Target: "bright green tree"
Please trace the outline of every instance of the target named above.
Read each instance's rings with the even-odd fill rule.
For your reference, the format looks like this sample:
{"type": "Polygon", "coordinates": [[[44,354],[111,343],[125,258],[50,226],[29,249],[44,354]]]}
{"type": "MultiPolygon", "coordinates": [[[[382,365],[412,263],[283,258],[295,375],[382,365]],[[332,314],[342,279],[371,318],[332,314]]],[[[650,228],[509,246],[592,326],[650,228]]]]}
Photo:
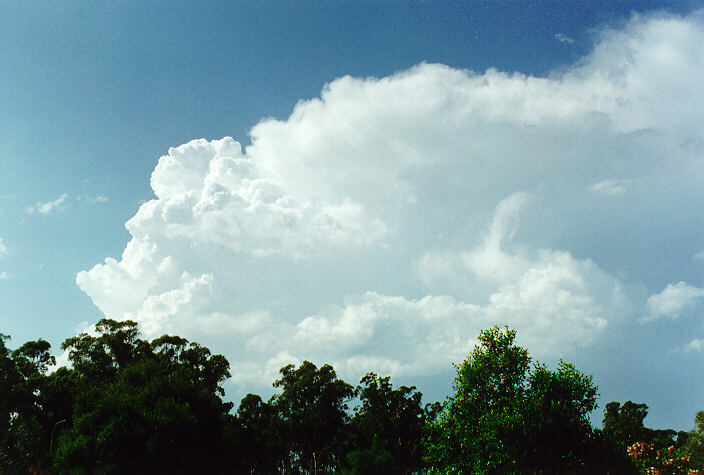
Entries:
{"type": "Polygon", "coordinates": [[[453,387],[455,393],[449,396],[437,422],[428,445],[428,459],[433,469],[445,473],[493,473],[510,468],[517,468],[517,462],[511,442],[525,432],[521,415],[521,404],[524,398],[526,377],[529,369],[530,359],[526,350],[515,345],[515,330],[502,331],[497,327],[480,332],[478,339],[480,343],[463,363],[457,367],[457,374],[453,387]]]}
{"type": "Polygon", "coordinates": [[[548,470],[557,471],[589,469],[596,470],[599,456],[593,452],[600,445],[589,423],[588,414],[594,409],[597,389],[590,377],[579,372],[572,365],[561,362],[557,371],[551,371],[539,363],[531,371],[529,352],[515,344],[516,331],[494,327],[479,333],[479,343],[468,357],[457,369],[453,394],[449,396],[438,418],[432,423],[426,440],[427,459],[433,471],[443,473],[509,473],[548,470]]]}
{"type": "Polygon", "coordinates": [[[698,411],[695,417],[695,425],[693,430],[688,435],[686,442],[682,448],[682,452],[690,457],[691,468],[700,470],[704,468],[704,411],[698,411]]]}

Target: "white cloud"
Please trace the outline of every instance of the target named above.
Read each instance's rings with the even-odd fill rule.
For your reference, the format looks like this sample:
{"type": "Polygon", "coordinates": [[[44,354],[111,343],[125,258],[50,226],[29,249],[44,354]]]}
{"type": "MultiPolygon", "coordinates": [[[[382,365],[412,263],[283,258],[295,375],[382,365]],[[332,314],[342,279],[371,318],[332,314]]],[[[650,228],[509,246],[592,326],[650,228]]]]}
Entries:
{"type": "Polygon", "coordinates": [[[559,352],[563,349],[588,344],[607,326],[609,321],[622,319],[628,311],[620,282],[606,273],[590,260],[575,259],[569,252],[542,249],[532,252],[511,249],[507,246],[516,230],[519,211],[529,196],[523,193],[516,193],[503,200],[497,207],[491,226],[482,243],[472,250],[453,253],[430,252],[418,260],[416,267],[420,278],[432,287],[439,279],[461,281],[463,286],[470,288],[484,287],[487,304],[482,309],[486,316],[482,320],[494,323],[509,323],[519,328],[526,339],[539,342],[543,352],[559,352]]]}
{"type": "Polygon", "coordinates": [[[615,196],[624,194],[626,190],[625,185],[627,180],[615,180],[606,180],[593,184],[590,188],[591,191],[598,193],[615,196]]]}
{"type": "Polygon", "coordinates": [[[56,360],[54,365],[49,366],[46,373],[51,374],[58,370],[59,368],[64,367],[69,368],[71,367],[71,363],[69,358],[70,350],[66,350],[57,356],[55,356],[56,360]]]}
{"type": "Polygon", "coordinates": [[[297,325],[293,342],[318,357],[326,356],[335,360],[340,368],[347,374],[362,370],[359,366],[360,361],[375,362],[374,368],[382,367],[384,371],[394,375],[428,373],[448,366],[453,361],[461,361],[473,347],[477,331],[489,323],[479,306],[456,301],[453,297],[428,296],[418,300],[411,300],[398,296],[385,296],[371,291],[357,298],[347,297],[344,307],[332,307],[316,315],[306,318],[297,325]]]}
{"type": "Polygon", "coordinates": [[[204,239],[213,244],[260,257],[276,254],[297,258],[305,256],[313,249],[329,243],[350,243],[364,246],[374,243],[385,234],[386,228],[382,220],[366,218],[363,205],[347,197],[322,204],[292,195],[285,186],[258,170],[255,161],[242,155],[239,143],[229,138],[216,141],[197,140],[170,150],[169,155],[162,157],[152,175],[151,184],[158,199],[144,204],[137,215],[126,226],[138,239],[145,233],[155,237],[162,235],[168,238],[204,239]]]}
{"type": "Polygon", "coordinates": [[[696,339],[691,340],[685,347],[685,351],[688,352],[699,352],[703,350],[704,350],[704,340],[698,339],[694,338],[696,339]]]}
{"type": "Polygon", "coordinates": [[[704,260],[704,251],[698,251],[693,257],[698,260],[704,260]]]}
{"type": "Polygon", "coordinates": [[[105,203],[109,201],[109,197],[101,194],[88,198],[89,201],[93,203],[105,203]]]}
{"type": "MultiPolygon", "coordinates": [[[[168,331],[224,339],[237,384],[261,380],[280,363],[315,358],[340,365],[349,373],[377,369],[398,374],[432,373],[467,354],[479,329],[505,322],[519,329],[519,338],[535,345],[534,353],[561,354],[590,346],[631,317],[631,309],[644,305],[626,290],[641,277],[622,272],[603,255],[631,255],[632,268],[662,257],[660,252],[646,255],[630,244],[634,231],[623,224],[626,218],[657,230],[676,214],[693,223],[702,211],[704,141],[700,141],[704,102],[698,100],[704,76],[704,28],[699,17],[638,16],[620,31],[605,32],[592,53],[573,67],[543,78],[490,70],[480,74],[427,63],[385,78],[339,78],[324,87],[320,98],[299,102],[286,120],[265,119],[251,129],[251,144],[245,150],[232,138],[210,141],[199,139],[171,149],[157,163],[150,180],[156,198],[143,204],[126,225],[131,237],[120,259],[110,258],[77,276],[78,285],[108,317],[137,319],[150,335],[168,331]],[[593,193],[623,194],[627,184],[629,200],[602,200],[593,193]]],[[[665,295],[648,301],[655,314],[672,314],[679,310],[665,295]]],[[[671,236],[645,233],[656,250],[670,248],[671,236]]]]}
{"type": "Polygon", "coordinates": [[[44,214],[48,214],[60,207],[64,203],[68,196],[68,193],[64,193],[56,199],[45,203],[38,202],[33,206],[28,207],[26,211],[31,214],[35,213],[44,214]]]}
{"type": "Polygon", "coordinates": [[[299,344],[308,354],[335,359],[347,373],[357,373],[359,360],[376,362],[384,371],[394,375],[429,374],[448,368],[451,362],[459,362],[472,350],[479,330],[494,325],[509,325],[519,330],[520,339],[540,356],[564,355],[577,347],[587,346],[605,330],[610,319],[617,319],[617,309],[622,310],[618,287],[591,290],[593,284],[585,281],[599,271],[593,264],[576,261],[567,254],[544,252],[539,261],[524,274],[516,277],[516,281],[498,288],[484,304],[464,303],[450,296],[427,296],[414,301],[400,296],[384,296],[371,291],[357,298],[347,297],[344,307],[333,307],[299,322],[293,343],[299,344]]]}
{"type": "Polygon", "coordinates": [[[558,33],[554,35],[555,39],[562,43],[573,44],[575,41],[571,38],[562,33],[558,33]]]}
{"type": "MultiPolygon", "coordinates": [[[[0,239],[0,258],[4,256],[7,252],[7,248],[4,244],[1,238],[0,239]]],[[[7,271],[0,271],[0,280],[7,280],[9,277],[7,271]]]]}
{"type": "Polygon", "coordinates": [[[693,306],[702,297],[704,297],[704,288],[700,288],[689,285],[682,281],[675,284],[668,284],[662,292],[650,296],[647,301],[646,307],[647,313],[644,320],[652,320],[661,317],[677,318],[681,312],[693,306]]]}

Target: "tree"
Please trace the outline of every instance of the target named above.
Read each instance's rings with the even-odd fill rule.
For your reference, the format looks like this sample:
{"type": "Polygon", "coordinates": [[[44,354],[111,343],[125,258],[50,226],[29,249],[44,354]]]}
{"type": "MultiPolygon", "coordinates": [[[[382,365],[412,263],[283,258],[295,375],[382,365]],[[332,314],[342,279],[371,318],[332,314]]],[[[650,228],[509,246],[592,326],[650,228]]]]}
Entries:
{"type": "Polygon", "coordinates": [[[362,378],[356,391],[361,403],[356,409],[351,422],[355,449],[346,456],[352,468],[352,473],[410,473],[420,471],[423,466],[421,441],[425,425],[426,413],[421,405],[422,395],[415,387],[402,386],[394,390],[389,377],[380,377],[371,371],[362,378]]]}
{"type": "Polygon", "coordinates": [[[284,442],[290,454],[289,464],[310,473],[339,469],[341,465],[341,436],[348,420],[347,403],[354,395],[353,387],[345,381],[338,379],[333,367],[327,364],[318,368],[311,362],[305,361],[297,368],[291,364],[280,369],[281,378],[274,383],[274,387],[281,388],[283,392],[273,398],[273,402],[281,418],[284,442]]]}
{"type": "Polygon", "coordinates": [[[49,352],[51,345],[46,341],[41,339],[27,342],[11,353],[4,343],[10,338],[0,334],[0,472],[11,472],[24,471],[32,464],[48,464],[47,448],[50,443],[50,435],[52,420],[52,415],[45,401],[45,387],[48,379],[46,375],[49,366],[56,362],[49,352]]]}
{"type": "Polygon", "coordinates": [[[449,473],[497,473],[551,470],[558,471],[594,468],[594,462],[580,446],[597,447],[597,441],[589,423],[588,414],[594,409],[597,389],[590,376],[581,373],[568,363],[561,362],[557,371],[550,371],[544,365],[536,364],[531,371],[528,351],[514,344],[516,332],[507,328],[503,331],[496,326],[479,333],[479,344],[462,364],[458,366],[453,395],[449,396],[437,420],[431,423],[427,439],[427,459],[433,470],[449,473]]]}
{"type": "Polygon", "coordinates": [[[235,429],[237,433],[235,437],[237,443],[239,458],[239,470],[244,473],[251,473],[262,474],[275,473],[283,468],[286,458],[286,450],[282,437],[282,422],[275,406],[268,402],[263,401],[259,395],[249,394],[242,399],[237,412],[235,429]]]}
{"type": "Polygon", "coordinates": [[[603,431],[604,435],[612,439],[622,446],[625,447],[635,442],[645,441],[647,437],[647,430],[644,424],[644,420],[648,413],[648,406],[642,403],[638,404],[629,400],[622,405],[619,402],[613,401],[606,404],[603,422],[603,431]]]}
{"type": "Polygon", "coordinates": [[[480,333],[478,338],[480,343],[463,363],[457,367],[457,375],[453,386],[454,394],[448,397],[435,428],[430,431],[434,438],[428,443],[428,460],[433,468],[448,473],[488,473],[516,467],[515,455],[511,441],[525,432],[520,415],[520,406],[524,397],[526,376],[530,361],[527,351],[513,344],[516,331],[508,329],[504,332],[495,327],[480,333]]]}
{"type": "Polygon", "coordinates": [[[117,321],[109,319],[101,319],[96,325],[96,331],[100,334],[94,337],[85,333],[69,338],[62,343],[62,350],[69,350],[69,359],[75,369],[82,377],[96,381],[110,381],[114,379],[118,371],[145,354],[149,347],[148,343],[138,339],[139,332],[136,321],[117,321]]]}
{"type": "Polygon", "coordinates": [[[139,339],[136,323],[101,320],[96,326],[98,336],[83,334],[64,341],[63,348],[68,350],[78,388],[74,401],[68,429],[60,435],[54,468],[61,473],[109,473],[184,472],[193,473],[223,468],[228,452],[227,428],[233,418],[228,414],[232,403],[223,403],[219,395],[224,393],[221,384],[229,375],[227,360],[220,355],[212,355],[208,349],[179,337],[165,336],[150,342],[139,339]]]}
{"type": "Polygon", "coordinates": [[[560,361],[556,371],[550,371],[542,364],[537,364],[529,375],[524,407],[527,431],[525,439],[526,458],[522,464],[528,468],[539,469],[557,473],[580,469],[589,463],[592,469],[595,462],[592,458],[594,435],[588,415],[596,408],[597,389],[590,376],[580,372],[571,364],[560,361]]]}
{"type": "Polygon", "coordinates": [[[681,451],[690,456],[691,468],[701,470],[704,466],[704,411],[698,411],[695,417],[694,428],[688,435],[681,451]]]}
{"type": "Polygon", "coordinates": [[[19,400],[17,388],[23,381],[22,375],[18,370],[5,343],[11,337],[0,333],[0,472],[9,472],[19,468],[15,464],[16,458],[14,452],[14,442],[10,431],[13,415],[17,413],[19,400]]]}

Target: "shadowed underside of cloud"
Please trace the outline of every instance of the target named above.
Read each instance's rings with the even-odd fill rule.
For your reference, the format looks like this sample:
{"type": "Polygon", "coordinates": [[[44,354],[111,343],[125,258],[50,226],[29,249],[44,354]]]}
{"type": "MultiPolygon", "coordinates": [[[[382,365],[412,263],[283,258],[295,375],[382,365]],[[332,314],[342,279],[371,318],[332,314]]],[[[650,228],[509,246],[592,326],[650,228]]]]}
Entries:
{"type": "MultiPolygon", "coordinates": [[[[234,139],[196,140],[169,150],[159,161],[150,179],[156,198],[142,205],[126,226],[132,237],[119,260],[110,258],[77,276],[78,285],[109,318],[138,320],[148,334],[178,332],[194,337],[204,334],[226,337],[236,382],[269,384],[281,364],[309,359],[332,362],[348,377],[372,370],[392,374],[429,374],[462,359],[470,350],[479,329],[495,324],[511,324],[535,353],[559,355],[594,344],[607,328],[615,332],[645,305],[626,290],[634,284],[585,253],[605,229],[618,234],[625,211],[656,221],[647,205],[657,200],[664,209],[677,206],[684,215],[701,216],[701,186],[692,186],[692,177],[702,172],[704,103],[697,99],[704,79],[704,29],[700,16],[685,18],[662,16],[636,17],[621,30],[604,32],[593,52],[578,64],[544,79],[490,70],[482,74],[428,63],[382,79],[342,77],[325,86],[320,98],[299,102],[287,120],[264,120],[251,129],[252,144],[244,150],[234,139]],[[553,243],[580,243],[580,257],[567,247],[552,248],[553,243]]],[[[612,246],[628,246],[617,238],[612,246]]]]}

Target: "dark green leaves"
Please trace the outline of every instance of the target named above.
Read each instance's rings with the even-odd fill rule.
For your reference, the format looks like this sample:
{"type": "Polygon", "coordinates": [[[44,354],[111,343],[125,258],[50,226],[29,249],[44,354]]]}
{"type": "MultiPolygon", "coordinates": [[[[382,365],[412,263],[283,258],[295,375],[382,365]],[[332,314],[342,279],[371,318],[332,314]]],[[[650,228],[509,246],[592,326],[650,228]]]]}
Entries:
{"type": "Polygon", "coordinates": [[[294,457],[300,459],[302,467],[309,471],[332,469],[340,465],[341,453],[340,437],[348,419],[347,403],[354,395],[353,387],[338,378],[332,366],[324,365],[319,368],[309,361],[305,361],[297,368],[293,365],[287,365],[280,370],[281,378],[274,383],[275,387],[283,389],[281,393],[273,399],[282,420],[284,438],[294,457]]]}

